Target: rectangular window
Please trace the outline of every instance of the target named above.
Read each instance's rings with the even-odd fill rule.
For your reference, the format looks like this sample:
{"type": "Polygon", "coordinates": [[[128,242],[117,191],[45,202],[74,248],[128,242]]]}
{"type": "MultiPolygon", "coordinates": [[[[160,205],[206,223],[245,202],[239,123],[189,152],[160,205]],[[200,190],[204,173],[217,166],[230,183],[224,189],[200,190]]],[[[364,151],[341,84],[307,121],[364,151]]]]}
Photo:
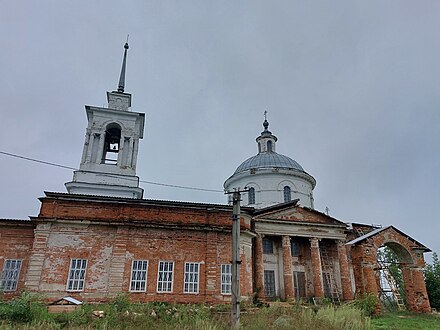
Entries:
{"type": "Polygon", "coordinates": [[[296,257],[300,256],[301,252],[300,247],[300,243],[298,241],[294,241],[292,238],[291,243],[291,253],[292,257],[296,257]]]}
{"type": "Polygon", "coordinates": [[[0,291],[16,291],[22,262],[22,260],[5,259],[1,278],[0,287],[0,291]]]}
{"type": "Polygon", "coordinates": [[[173,284],[173,276],[174,262],[170,261],[160,261],[159,264],[158,273],[157,288],[157,292],[172,292],[173,284]]]}
{"type": "Polygon", "coordinates": [[[146,290],[147,271],[148,265],[148,261],[146,260],[133,260],[132,265],[130,284],[130,291],[135,292],[145,292],[146,290]]]}
{"type": "Polygon", "coordinates": [[[271,239],[265,238],[263,240],[263,253],[266,254],[273,254],[273,241],[271,239]]]}
{"type": "Polygon", "coordinates": [[[84,287],[84,283],[85,275],[87,264],[87,260],[85,259],[71,259],[70,266],[69,274],[67,284],[67,291],[83,291],[84,287]]]}
{"type": "Polygon", "coordinates": [[[276,292],[275,291],[275,272],[272,270],[264,270],[264,286],[265,296],[268,297],[274,297],[276,292]]]}
{"type": "Polygon", "coordinates": [[[221,267],[221,293],[224,294],[231,294],[232,290],[232,265],[230,264],[222,264],[221,267]]]}
{"type": "Polygon", "coordinates": [[[187,293],[198,293],[199,291],[199,271],[200,265],[199,263],[195,263],[187,262],[186,264],[185,262],[184,284],[184,292],[187,293]]]}

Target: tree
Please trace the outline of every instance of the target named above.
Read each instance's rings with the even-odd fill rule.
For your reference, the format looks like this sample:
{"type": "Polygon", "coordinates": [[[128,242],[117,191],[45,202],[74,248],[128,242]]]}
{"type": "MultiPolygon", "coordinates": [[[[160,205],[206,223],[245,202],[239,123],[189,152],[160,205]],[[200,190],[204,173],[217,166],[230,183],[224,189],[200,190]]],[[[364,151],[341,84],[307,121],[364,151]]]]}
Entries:
{"type": "Polygon", "coordinates": [[[432,256],[432,260],[433,260],[432,264],[426,264],[424,272],[426,287],[431,306],[433,308],[440,309],[440,262],[437,254],[434,252],[432,256]]]}

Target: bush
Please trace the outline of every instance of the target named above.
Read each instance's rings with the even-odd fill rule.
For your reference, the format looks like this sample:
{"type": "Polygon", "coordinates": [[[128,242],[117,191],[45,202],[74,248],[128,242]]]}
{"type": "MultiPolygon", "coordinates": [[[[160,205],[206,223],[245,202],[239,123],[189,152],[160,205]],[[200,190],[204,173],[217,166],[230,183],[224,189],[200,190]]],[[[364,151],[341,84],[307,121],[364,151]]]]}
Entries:
{"type": "Polygon", "coordinates": [[[47,320],[50,318],[48,314],[47,310],[45,306],[41,301],[39,296],[27,292],[23,292],[20,296],[8,302],[0,302],[0,319],[20,323],[26,323],[30,322],[35,319],[42,320],[47,320]]]}
{"type": "Polygon", "coordinates": [[[352,304],[357,308],[362,311],[364,316],[372,316],[378,303],[378,299],[376,295],[372,294],[366,294],[361,296],[353,302],[349,304],[352,304]]]}
{"type": "Polygon", "coordinates": [[[432,308],[440,309],[440,262],[436,253],[432,254],[433,264],[427,264],[424,271],[426,286],[427,291],[430,303],[432,308]]]}
{"type": "Polygon", "coordinates": [[[117,312],[123,312],[127,311],[130,307],[131,304],[128,297],[127,296],[123,294],[119,294],[113,301],[112,304],[117,312]]]}

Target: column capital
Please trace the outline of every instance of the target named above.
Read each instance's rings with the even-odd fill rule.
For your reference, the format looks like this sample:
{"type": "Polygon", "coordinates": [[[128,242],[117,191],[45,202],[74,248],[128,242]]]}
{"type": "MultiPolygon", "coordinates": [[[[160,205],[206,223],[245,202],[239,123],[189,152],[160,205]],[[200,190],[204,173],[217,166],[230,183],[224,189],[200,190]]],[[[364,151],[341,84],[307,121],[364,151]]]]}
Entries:
{"type": "Polygon", "coordinates": [[[338,247],[342,247],[343,245],[345,248],[345,242],[346,244],[345,240],[341,239],[337,239],[339,240],[336,240],[336,243],[338,247]]]}
{"type": "Polygon", "coordinates": [[[319,242],[321,239],[314,237],[310,238],[309,239],[310,243],[312,247],[317,247],[319,246],[319,242]]]}

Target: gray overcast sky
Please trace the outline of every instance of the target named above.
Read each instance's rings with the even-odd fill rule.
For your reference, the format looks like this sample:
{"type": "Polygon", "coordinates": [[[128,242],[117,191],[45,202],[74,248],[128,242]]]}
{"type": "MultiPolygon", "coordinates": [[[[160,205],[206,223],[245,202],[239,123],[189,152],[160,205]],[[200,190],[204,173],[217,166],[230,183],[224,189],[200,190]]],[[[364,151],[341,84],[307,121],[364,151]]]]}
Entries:
{"type": "MultiPolygon", "coordinates": [[[[222,190],[223,183],[240,163],[257,152],[255,139],[262,130],[263,112],[267,108],[271,131],[278,136],[278,151],[298,161],[316,180],[315,207],[322,212],[328,205],[331,215],[346,222],[392,224],[434,250],[440,252],[438,208],[440,201],[439,171],[440,167],[440,65],[440,1],[191,1],[1,1],[0,38],[2,46],[0,84],[1,113],[0,150],[75,167],[79,166],[87,122],[84,105],[106,105],[105,91],[116,89],[126,35],[130,34],[126,91],[133,94],[133,111],[146,112],[145,134],[140,146],[137,173],[142,180],[222,190]]],[[[39,198],[45,190],[65,192],[64,183],[72,179],[72,171],[33,163],[0,155],[1,173],[0,218],[22,218],[39,213],[39,198]]],[[[210,193],[160,187],[144,184],[145,198],[223,203],[227,200],[222,193],[210,193]]]]}

